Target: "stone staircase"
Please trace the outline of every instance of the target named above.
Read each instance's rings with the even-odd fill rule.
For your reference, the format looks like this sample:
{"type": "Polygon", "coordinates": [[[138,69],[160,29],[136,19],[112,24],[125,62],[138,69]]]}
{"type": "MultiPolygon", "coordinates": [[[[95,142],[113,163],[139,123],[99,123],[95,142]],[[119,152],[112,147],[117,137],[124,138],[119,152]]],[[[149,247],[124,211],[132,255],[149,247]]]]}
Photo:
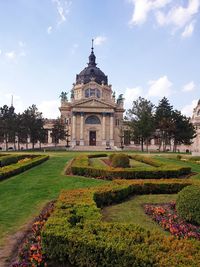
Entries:
{"type": "Polygon", "coordinates": [[[108,149],[104,146],[74,146],[73,149],[73,151],[112,151],[116,149],[113,147],[112,147],[109,149],[108,149]]]}

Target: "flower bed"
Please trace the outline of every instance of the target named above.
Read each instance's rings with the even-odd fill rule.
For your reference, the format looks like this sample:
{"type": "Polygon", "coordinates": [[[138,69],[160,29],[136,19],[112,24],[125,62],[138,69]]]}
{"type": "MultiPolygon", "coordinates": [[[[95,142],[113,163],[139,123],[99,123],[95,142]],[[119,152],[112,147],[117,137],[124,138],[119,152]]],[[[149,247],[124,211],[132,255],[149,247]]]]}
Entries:
{"type": "Polygon", "coordinates": [[[19,260],[11,265],[13,266],[11,267],[34,267],[41,266],[39,267],[47,266],[46,260],[47,262],[46,256],[43,251],[42,249],[41,238],[41,231],[45,223],[54,209],[54,202],[51,202],[45,207],[39,216],[35,219],[30,231],[26,239],[21,246],[20,250],[19,251],[19,260]]]}
{"type": "MultiPolygon", "coordinates": [[[[200,261],[200,242],[196,240],[187,240],[183,239],[179,240],[175,237],[167,237],[157,232],[152,231],[150,232],[140,227],[135,226],[131,224],[110,223],[102,222],[99,207],[122,201],[131,195],[136,194],[140,189],[140,193],[147,194],[155,190],[169,193],[168,189],[173,187],[173,182],[170,188],[168,180],[165,187],[165,181],[148,183],[142,182],[135,182],[131,183],[120,185],[113,183],[104,187],[88,189],[83,189],[68,191],[62,191],[56,204],[55,209],[42,230],[42,242],[43,248],[49,259],[56,261],[65,266],[65,262],[69,260],[71,264],[74,264],[80,267],[89,267],[94,266],[98,267],[107,266],[123,267],[132,266],[138,266],[142,267],[151,266],[164,267],[187,266],[197,266],[200,261]]],[[[178,188],[176,181],[174,190],[178,188]]],[[[179,183],[183,187],[183,183],[179,183]]]]}
{"type": "MultiPolygon", "coordinates": [[[[90,177],[95,177],[95,178],[112,180],[115,179],[153,179],[170,178],[174,178],[183,177],[191,173],[191,167],[186,167],[180,166],[170,163],[170,165],[166,165],[162,163],[157,160],[147,157],[139,155],[131,155],[130,157],[134,159],[145,163],[151,166],[147,168],[143,167],[127,168],[115,168],[108,166],[104,168],[92,167],[89,163],[89,158],[95,157],[95,153],[94,155],[83,155],[76,157],[70,166],[70,170],[67,170],[67,173],[71,173],[75,175],[90,177]]],[[[98,157],[102,156],[98,153],[98,157]]],[[[104,153],[102,157],[106,157],[104,153]]]]}
{"type": "Polygon", "coordinates": [[[18,159],[17,163],[2,167],[1,169],[0,167],[0,181],[23,172],[29,169],[42,163],[47,160],[48,160],[49,156],[47,155],[23,155],[26,156],[22,158],[25,160],[19,159],[18,159]],[[29,159],[31,160],[28,160],[29,159]]]}
{"type": "Polygon", "coordinates": [[[174,203],[162,204],[148,204],[144,205],[144,209],[146,214],[148,215],[155,221],[164,229],[168,231],[173,235],[177,237],[188,238],[195,238],[199,240],[200,240],[200,226],[196,226],[187,222],[179,217],[176,210],[175,205],[175,201],[174,203]]]}

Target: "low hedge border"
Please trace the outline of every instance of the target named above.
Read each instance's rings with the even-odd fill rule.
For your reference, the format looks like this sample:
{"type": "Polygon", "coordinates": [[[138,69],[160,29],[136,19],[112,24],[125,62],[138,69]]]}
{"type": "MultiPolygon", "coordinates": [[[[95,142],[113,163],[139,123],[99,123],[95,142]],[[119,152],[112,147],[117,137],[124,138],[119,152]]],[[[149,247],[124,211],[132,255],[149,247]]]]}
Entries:
{"type": "Polygon", "coordinates": [[[16,155],[7,155],[0,158],[0,167],[2,167],[10,165],[16,163],[20,160],[26,158],[33,158],[37,156],[38,155],[22,154],[18,154],[16,155]]]}
{"type": "MultiPolygon", "coordinates": [[[[88,157],[92,158],[94,155],[82,155],[76,158],[75,158],[73,162],[70,167],[70,170],[72,174],[80,176],[93,177],[101,179],[106,179],[110,180],[117,179],[148,179],[175,178],[182,177],[187,175],[191,173],[191,167],[185,167],[169,164],[171,165],[167,166],[157,160],[151,159],[150,158],[138,155],[130,156],[136,160],[144,162],[150,165],[154,165],[154,167],[146,169],[136,168],[109,168],[111,167],[103,168],[97,168],[89,166],[89,162],[88,157]]],[[[99,153],[99,157],[101,157],[99,153]]],[[[104,153],[102,157],[105,155],[104,153]]]]}
{"type": "Polygon", "coordinates": [[[81,267],[88,267],[92,266],[97,267],[109,267],[113,266],[118,267],[138,266],[142,267],[153,266],[161,267],[190,266],[198,266],[200,259],[200,242],[196,240],[177,239],[174,237],[168,237],[157,232],[152,231],[148,231],[138,226],[131,224],[108,223],[102,222],[99,208],[97,206],[102,206],[120,201],[140,190],[140,194],[147,194],[154,191],[162,193],[174,193],[182,187],[187,186],[187,183],[171,183],[171,187],[169,190],[169,183],[162,182],[162,183],[157,182],[132,184],[122,186],[115,184],[94,189],[85,189],[69,191],[62,191],[56,204],[55,210],[48,220],[43,229],[42,234],[42,242],[43,250],[49,259],[63,264],[69,260],[71,264],[81,267]],[[96,205],[96,201],[100,204],[96,205]]]}
{"type": "MultiPolygon", "coordinates": [[[[21,173],[31,168],[40,164],[49,159],[49,156],[47,155],[33,155],[33,157],[30,161],[25,162],[21,163],[17,163],[0,168],[0,181],[1,181],[10,177],[21,173]]],[[[30,158],[32,155],[29,155],[30,158]]]]}

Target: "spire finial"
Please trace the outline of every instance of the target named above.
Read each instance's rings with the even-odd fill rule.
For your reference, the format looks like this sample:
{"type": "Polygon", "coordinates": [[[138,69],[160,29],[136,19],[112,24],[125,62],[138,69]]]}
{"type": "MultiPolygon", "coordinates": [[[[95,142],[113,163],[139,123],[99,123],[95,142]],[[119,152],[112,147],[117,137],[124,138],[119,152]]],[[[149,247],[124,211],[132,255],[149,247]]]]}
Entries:
{"type": "Polygon", "coordinates": [[[93,53],[94,47],[94,39],[92,39],[92,49],[91,47],[92,51],[93,53]]]}
{"type": "Polygon", "coordinates": [[[11,107],[13,107],[13,95],[11,95],[11,107]]]}

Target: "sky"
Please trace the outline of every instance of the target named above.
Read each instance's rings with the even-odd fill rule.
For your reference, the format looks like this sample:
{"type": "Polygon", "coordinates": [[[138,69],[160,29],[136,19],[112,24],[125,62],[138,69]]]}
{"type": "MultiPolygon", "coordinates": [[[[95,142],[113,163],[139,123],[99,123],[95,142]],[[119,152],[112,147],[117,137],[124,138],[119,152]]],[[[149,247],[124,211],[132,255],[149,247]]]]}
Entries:
{"type": "Polygon", "coordinates": [[[0,0],[0,106],[11,104],[11,96],[13,96],[16,112],[22,112],[34,103],[46,118],[55,118],[59,116],[60,96],[61,91],[70,92],[76,76],[87,65],[91,47],[91,39],[94,38],[94,50],[99,68],[108,76],[108,80],[116,94],[124,94],[125,102],[125,108],[131,108],[132,102],[140,96],[149,99],[156,105],[162,97],[166,96],[175,109],[181,110],[185,115],[190,116],[200,97],[200,10],[200,0],[13,0],[0,0]]]}

